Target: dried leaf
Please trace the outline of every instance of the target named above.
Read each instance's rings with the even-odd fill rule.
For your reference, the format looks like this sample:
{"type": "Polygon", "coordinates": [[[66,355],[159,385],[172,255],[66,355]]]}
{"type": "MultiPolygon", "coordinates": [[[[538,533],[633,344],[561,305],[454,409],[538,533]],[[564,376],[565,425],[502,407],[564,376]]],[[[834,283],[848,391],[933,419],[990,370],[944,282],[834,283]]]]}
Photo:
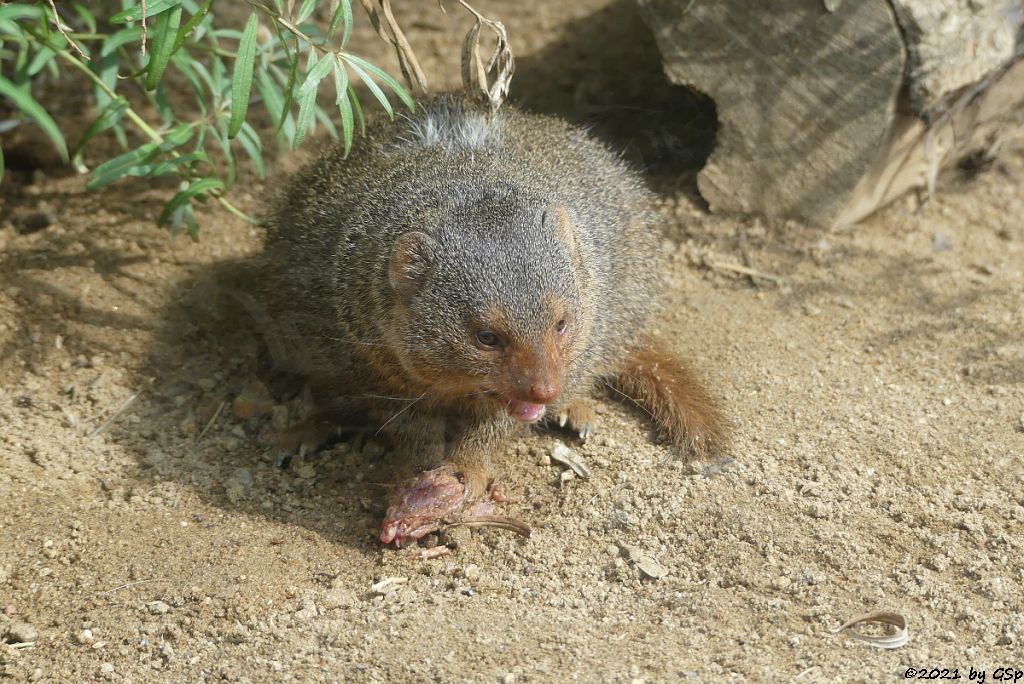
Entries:
{"type": "Polygon", "coordinates": [[[907,644],[910,637],[905,616],[899,613],[884,611],[876,611],[856,616],[831,632],[836,633],[848,630],[849,637],[875,647],[889,650],[899,648],[907,644]],[[866,623],[878,623],[892,626],[896,628],[896,632],[890,635],[880,636],[865,635],[851,630],[852,627],[866,623]]]}
{"type": "Polygon", "coordinates": [[[551,449],[551,459],[569,468],[579,476],[583,478],[589,478],[591,474],[590,469],[581,457],[563,444],[559,443],[551,449]]]}
{"type": "Polygon", "coordinates": [[[618,542],[623,557],[637,567],[643,575],[651,579],[660,579],[668,574],[668,570],[661,565],[654,556],[639,547],[618,542]]]}

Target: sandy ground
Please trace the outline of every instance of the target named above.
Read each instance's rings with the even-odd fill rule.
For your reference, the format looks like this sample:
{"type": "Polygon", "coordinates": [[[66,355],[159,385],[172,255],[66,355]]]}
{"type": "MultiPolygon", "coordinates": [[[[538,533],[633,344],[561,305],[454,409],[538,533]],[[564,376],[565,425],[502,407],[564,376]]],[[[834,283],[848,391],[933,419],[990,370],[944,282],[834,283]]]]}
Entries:
{"type": "MultiPolygon", "coordinates": [[[[1009,153],[979,177],[949,177],[941,195],[925,203],[908,197],[852,231],[825,233],[812,227],[709,216],[693,196],[691,172],[707,137],[673,112],[700,108],[690,95],[660,88],[657,60],[628,2],[516,3],[510,0],[486,5],[507,22],[521,58],[517,97],[531,107],[587,120],[646,163],[670,226],[663,246],[674,258],[660,333],[697,361],[723,399],[734,424],[734,447],[721,461],[669,462],[640,413],[605,397],[598,436],[584,446],[558,431],[524,433],[505,458],[511,513],[534,526],[528,541],[497,529],[454,533],[455,553],[427,562],[416,549],[383,550],[374,535],[388,488],[380,442],[355,438],[282,470],[266,447],[267,434],[296,408],[282,399],[268,417],[241,420],[234,402],[258,377],[256,334],[220,284],[226,265],[258,250],[258,231],[213,210],[205,212],[201,243],[170,239],[150,223],[171,187],[127,182],[95,194],[62,168],[12,168],[0,192],[0,677],[20,681],[289,681],[652,682],[694,680],[894,681],[910,667],[984,671],[992,682],[1000,667],[1024,668],[1024,155],[1009,153]],[[873,649],[830,630],[856,614],[878,609],[901,612],[910,624],[910,644],[891,652],[873,649]],[[549,452],[561,442],[590,463],[591,478],[565,480],[549,452]],[[720,266],[739,262],[772,277],[750,278],[720,266]],[[643,123],[613,132],[640,111],[643,123]]],[[[409,32],[436,82],[455,84],[458,54],[447,53],[466,23],[426,10],[409,32]]],[[[235,198],[253,212],[262,189],[252,180],[235,198]]]]}

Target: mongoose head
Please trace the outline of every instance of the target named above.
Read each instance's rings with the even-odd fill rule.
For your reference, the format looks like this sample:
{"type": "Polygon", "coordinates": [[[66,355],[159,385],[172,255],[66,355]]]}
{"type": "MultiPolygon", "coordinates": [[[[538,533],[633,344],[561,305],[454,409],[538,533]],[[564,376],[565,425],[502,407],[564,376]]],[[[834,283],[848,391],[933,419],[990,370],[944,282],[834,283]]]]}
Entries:
{"type": "Polygon", "coordinates": [[[527,423],[542,419],[547,405],[559,398],[572,365],[586,345],[589,327],[581,296],[587,277],[577,231],[569,211],[563,206],[509,192],[445,209],[422,230],[409,230],[395,242],[388,266],[388,281],[395,295],[394,318],[388,328],[401,339],[393,340],[404,368],[443,399],[479,396],[495,401],[514,418],[527,423]]]}

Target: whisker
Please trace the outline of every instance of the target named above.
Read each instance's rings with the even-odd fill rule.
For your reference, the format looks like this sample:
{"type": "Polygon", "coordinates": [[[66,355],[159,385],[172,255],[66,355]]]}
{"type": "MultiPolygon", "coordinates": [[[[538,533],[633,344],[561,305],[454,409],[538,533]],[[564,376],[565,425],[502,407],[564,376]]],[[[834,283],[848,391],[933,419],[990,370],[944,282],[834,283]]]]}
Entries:
{"type": "Polygon", "coordinates": [[[397,397],[374,394],[365,394],[363,395],[348,395],[352,398],[367,398],[383,400],[400,401],[411,401],[413,402],[423,398],[423,394],[419,397],[397,397]]]}
{"type": "Polygon", "coordinates": [[[471,392],[459,396],[458,398],[467,398],[481,395],[489,393],[493,391],[492,389],[488,388],[477,391],[471,392]]]}
{"type": "Polygon", "coordinates": [[[356,340],[349,340],[332,336],[325,334],[320,334],[321,338],[330,342],[357,346],[374,347],[398,350],[407,350],[407,346],[391,343],[356,340]]]}
{"type": "Polygon", "coordinates": [[[381,425],[376,432],[375,435],[379,435],[380,433],[389,423],[393,421],[413,406],[427,394],[427,390],[425,392],[401,409],[381,425]]]}
{"type": "Polygon", "coordinates": [[[636,399],[618,389],[608,382],[604,380],[604,384],[610,389],[633,403],[639,408],[653,418],[654,414],[636,399]]]}

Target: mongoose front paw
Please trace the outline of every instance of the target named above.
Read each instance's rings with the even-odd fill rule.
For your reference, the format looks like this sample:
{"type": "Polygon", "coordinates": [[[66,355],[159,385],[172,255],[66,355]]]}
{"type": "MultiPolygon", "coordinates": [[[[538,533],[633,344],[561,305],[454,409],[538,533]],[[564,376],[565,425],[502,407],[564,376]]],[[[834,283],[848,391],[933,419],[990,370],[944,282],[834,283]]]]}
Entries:
{"type": "Polygon", "coordinates": [[[574,402],[563,408],[558,415],[558,423],[561,428],[567,426],[578,434],[581,440],[585,441],[591,437],[596,430],[596,413],[590,405],[582,402],[574,402]]]}

